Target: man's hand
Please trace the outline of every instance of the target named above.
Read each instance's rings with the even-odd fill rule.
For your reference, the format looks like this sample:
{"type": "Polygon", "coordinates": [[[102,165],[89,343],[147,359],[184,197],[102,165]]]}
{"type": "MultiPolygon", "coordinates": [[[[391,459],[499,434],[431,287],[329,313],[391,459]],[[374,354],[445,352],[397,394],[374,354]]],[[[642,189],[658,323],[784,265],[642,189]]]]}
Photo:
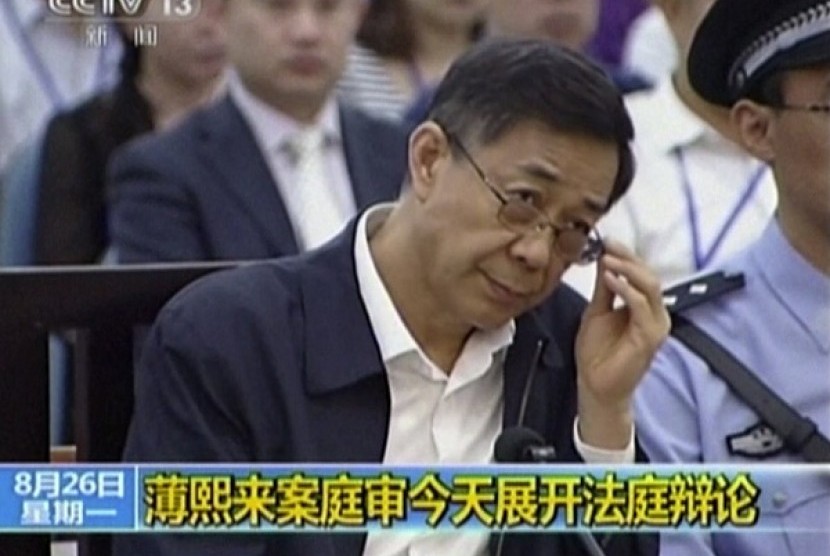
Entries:
{"type": "Polygon", "coordinates": [[[597,448],[614,449],[626,448],[631,435],[632,419],[631,402],[633,391],[648,368],[655,353],[670,331],[670,317],[663,303],[659,280],[635,255],[618,243],[608,242],[605,253],[598,264],[594,294],[584,313],[576,342],[576,360],[578,372],[578,399],[579,431],[582,441],[597,448]],[[624,305],[614,309],[614,297],[619,295],[624,305]]]}

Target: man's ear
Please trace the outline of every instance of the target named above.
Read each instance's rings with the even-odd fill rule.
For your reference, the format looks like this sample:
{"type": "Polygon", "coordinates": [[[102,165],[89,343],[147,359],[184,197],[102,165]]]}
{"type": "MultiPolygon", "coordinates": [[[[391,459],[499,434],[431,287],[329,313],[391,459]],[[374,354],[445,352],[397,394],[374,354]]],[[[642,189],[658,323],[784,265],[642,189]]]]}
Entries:
{"type": "Polygon", "coordinates": [[[409,140],[409,168],[411,188],[417,199],[422,200],[428,197],[435,185],[437,173],[442,165],[446,163],[450,155],[450,148],[447,136],[439,126],[433,121],[426,121],[418,126],[411,134],[409,140]]]}
{"type": "Polygon", "coordinates": [[[775,115],[773,109],[748,99],[741,99],[733,107],[731,111],[731,122],[738,131],[742,146],[753,156],[770,164],[774,162],[774,150],[773,135],[775,123],[775,115]]]}

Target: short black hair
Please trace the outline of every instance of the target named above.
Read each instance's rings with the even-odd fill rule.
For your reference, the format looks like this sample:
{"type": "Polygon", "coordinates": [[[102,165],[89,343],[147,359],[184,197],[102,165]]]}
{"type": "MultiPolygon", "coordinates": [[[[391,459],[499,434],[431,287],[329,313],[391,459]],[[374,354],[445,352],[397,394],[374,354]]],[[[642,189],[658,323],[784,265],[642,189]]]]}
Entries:
{"type": "Polygon", "coordinates": [[[627,190],[633,178],[635,163],[630,143],[634,135],[633,125],[618,90],[602,69],[579,53],[546,41],[532,40],[486,40],[472,48],[454,63],[436,90],[427,117],[466,144],[482,146],[493,143],[518,124],[529,121],[538,122],[557,132],[580,134],[617,144],[619,158],[618,171],[607,208],[611,207],[627,190]]]}

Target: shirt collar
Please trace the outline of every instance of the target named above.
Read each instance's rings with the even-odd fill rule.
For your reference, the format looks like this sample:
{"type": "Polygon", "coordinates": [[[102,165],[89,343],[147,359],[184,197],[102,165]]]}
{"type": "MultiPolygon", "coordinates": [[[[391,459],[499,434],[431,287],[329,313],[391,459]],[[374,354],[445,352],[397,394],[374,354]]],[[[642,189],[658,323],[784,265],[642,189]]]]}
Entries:
{"type": "MultiPolygon", "coordinates": [[[[395,207],[394,203],[376,205],[365,211],[358,221],[354,250],[357,278],[360,294],[367,312],[372,329],[385,365],[399,356],[415,352],[427,359],[399,315],[390,296],[379,275],[369,248],[369,240],[380,227],[395,207]]],[[[486,331],[478,331],[468,340],[494,353],[512,344],[516,323],[512,320],[501,327],[486,331]]]]}
{"type": "MultiPolygon", "coordinates": [[[[244,85],[236,72],[231,71],[228,80],[228,92],[252,130],[261,149],[265,152],[274,152],[280,149],[299,132],[303,129],[304,125],[287,115],[277,110],[252,94],[244,85]]],[[[319,114],[315,123],[324,133],[326,144],[339,144],[342,137],[338,106],[333,94],[325,103],[319,114]]]]}
{"type": "Polygon", "coordinates": [[[775,217],[751,249],[751,257],[768,286],[793,315],[810,334],[825,353],[830,352],[830,278],[819,271],[798,253],[789,242],[775,217]]]}
{"type": "Polygon", "coordinates": [[[704,139],[721,140],[720,135],[709,126],[683,103],[676,91],[671,76],[660,81],[653,91],[653,109],[655,114],[665,115],[671,118],[671,122],[660,122],[660,132],[655,134],[658,141],[657,146],[662,152],[669,153],[704,139]]]}
{"type": "Polygon", "coordinates": [[[671,114],[671,122],[665,122],[654,129],[657,134],[657,146],[667,153],[691,144],[703,138],[706,128],[706,124],[680,100],[671,77],[666,77],[654,88],[654,114],[671,114]]]}

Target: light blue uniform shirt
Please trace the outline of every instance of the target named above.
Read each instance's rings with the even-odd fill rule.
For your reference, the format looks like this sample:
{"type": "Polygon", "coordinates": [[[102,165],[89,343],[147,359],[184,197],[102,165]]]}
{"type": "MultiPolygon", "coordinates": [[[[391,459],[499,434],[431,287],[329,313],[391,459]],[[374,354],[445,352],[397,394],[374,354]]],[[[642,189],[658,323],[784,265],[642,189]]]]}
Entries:
{"type": "MultiPolygon", "coordinates": [[[[744,273],[746,286],[688,310],[683,313],[731,352],[788,403],[815,422],[824,435],[830,436],[830,279],[808,263],[786,240],[776,220],[772,222],[753,245],[721,266],[727,274],[744,273]]],[[[802,462],[801,458],[783,451],[753,458],[730,452],[727,437],[737,434],[758,449],[756,441],[745,432],[760,423],[760,418],[730,391],[724,382],[710,371],[704,362],[672,337],[659,352],[636,394],[636,426],[642,446],[653,462],[719,462],[740,464],[802,462]]],[[[818,478],[795,482],[783,475],[779,484],[764,483],[759,504],[764,526],[786,528],[787,532],[702,535],[673,534],[662,536],[661,556],[749,556],[806,556],[830,554],[830,480],[818,478]],[[809,528],[822,533],[794,533],[796,528],[809,528]]]]}

